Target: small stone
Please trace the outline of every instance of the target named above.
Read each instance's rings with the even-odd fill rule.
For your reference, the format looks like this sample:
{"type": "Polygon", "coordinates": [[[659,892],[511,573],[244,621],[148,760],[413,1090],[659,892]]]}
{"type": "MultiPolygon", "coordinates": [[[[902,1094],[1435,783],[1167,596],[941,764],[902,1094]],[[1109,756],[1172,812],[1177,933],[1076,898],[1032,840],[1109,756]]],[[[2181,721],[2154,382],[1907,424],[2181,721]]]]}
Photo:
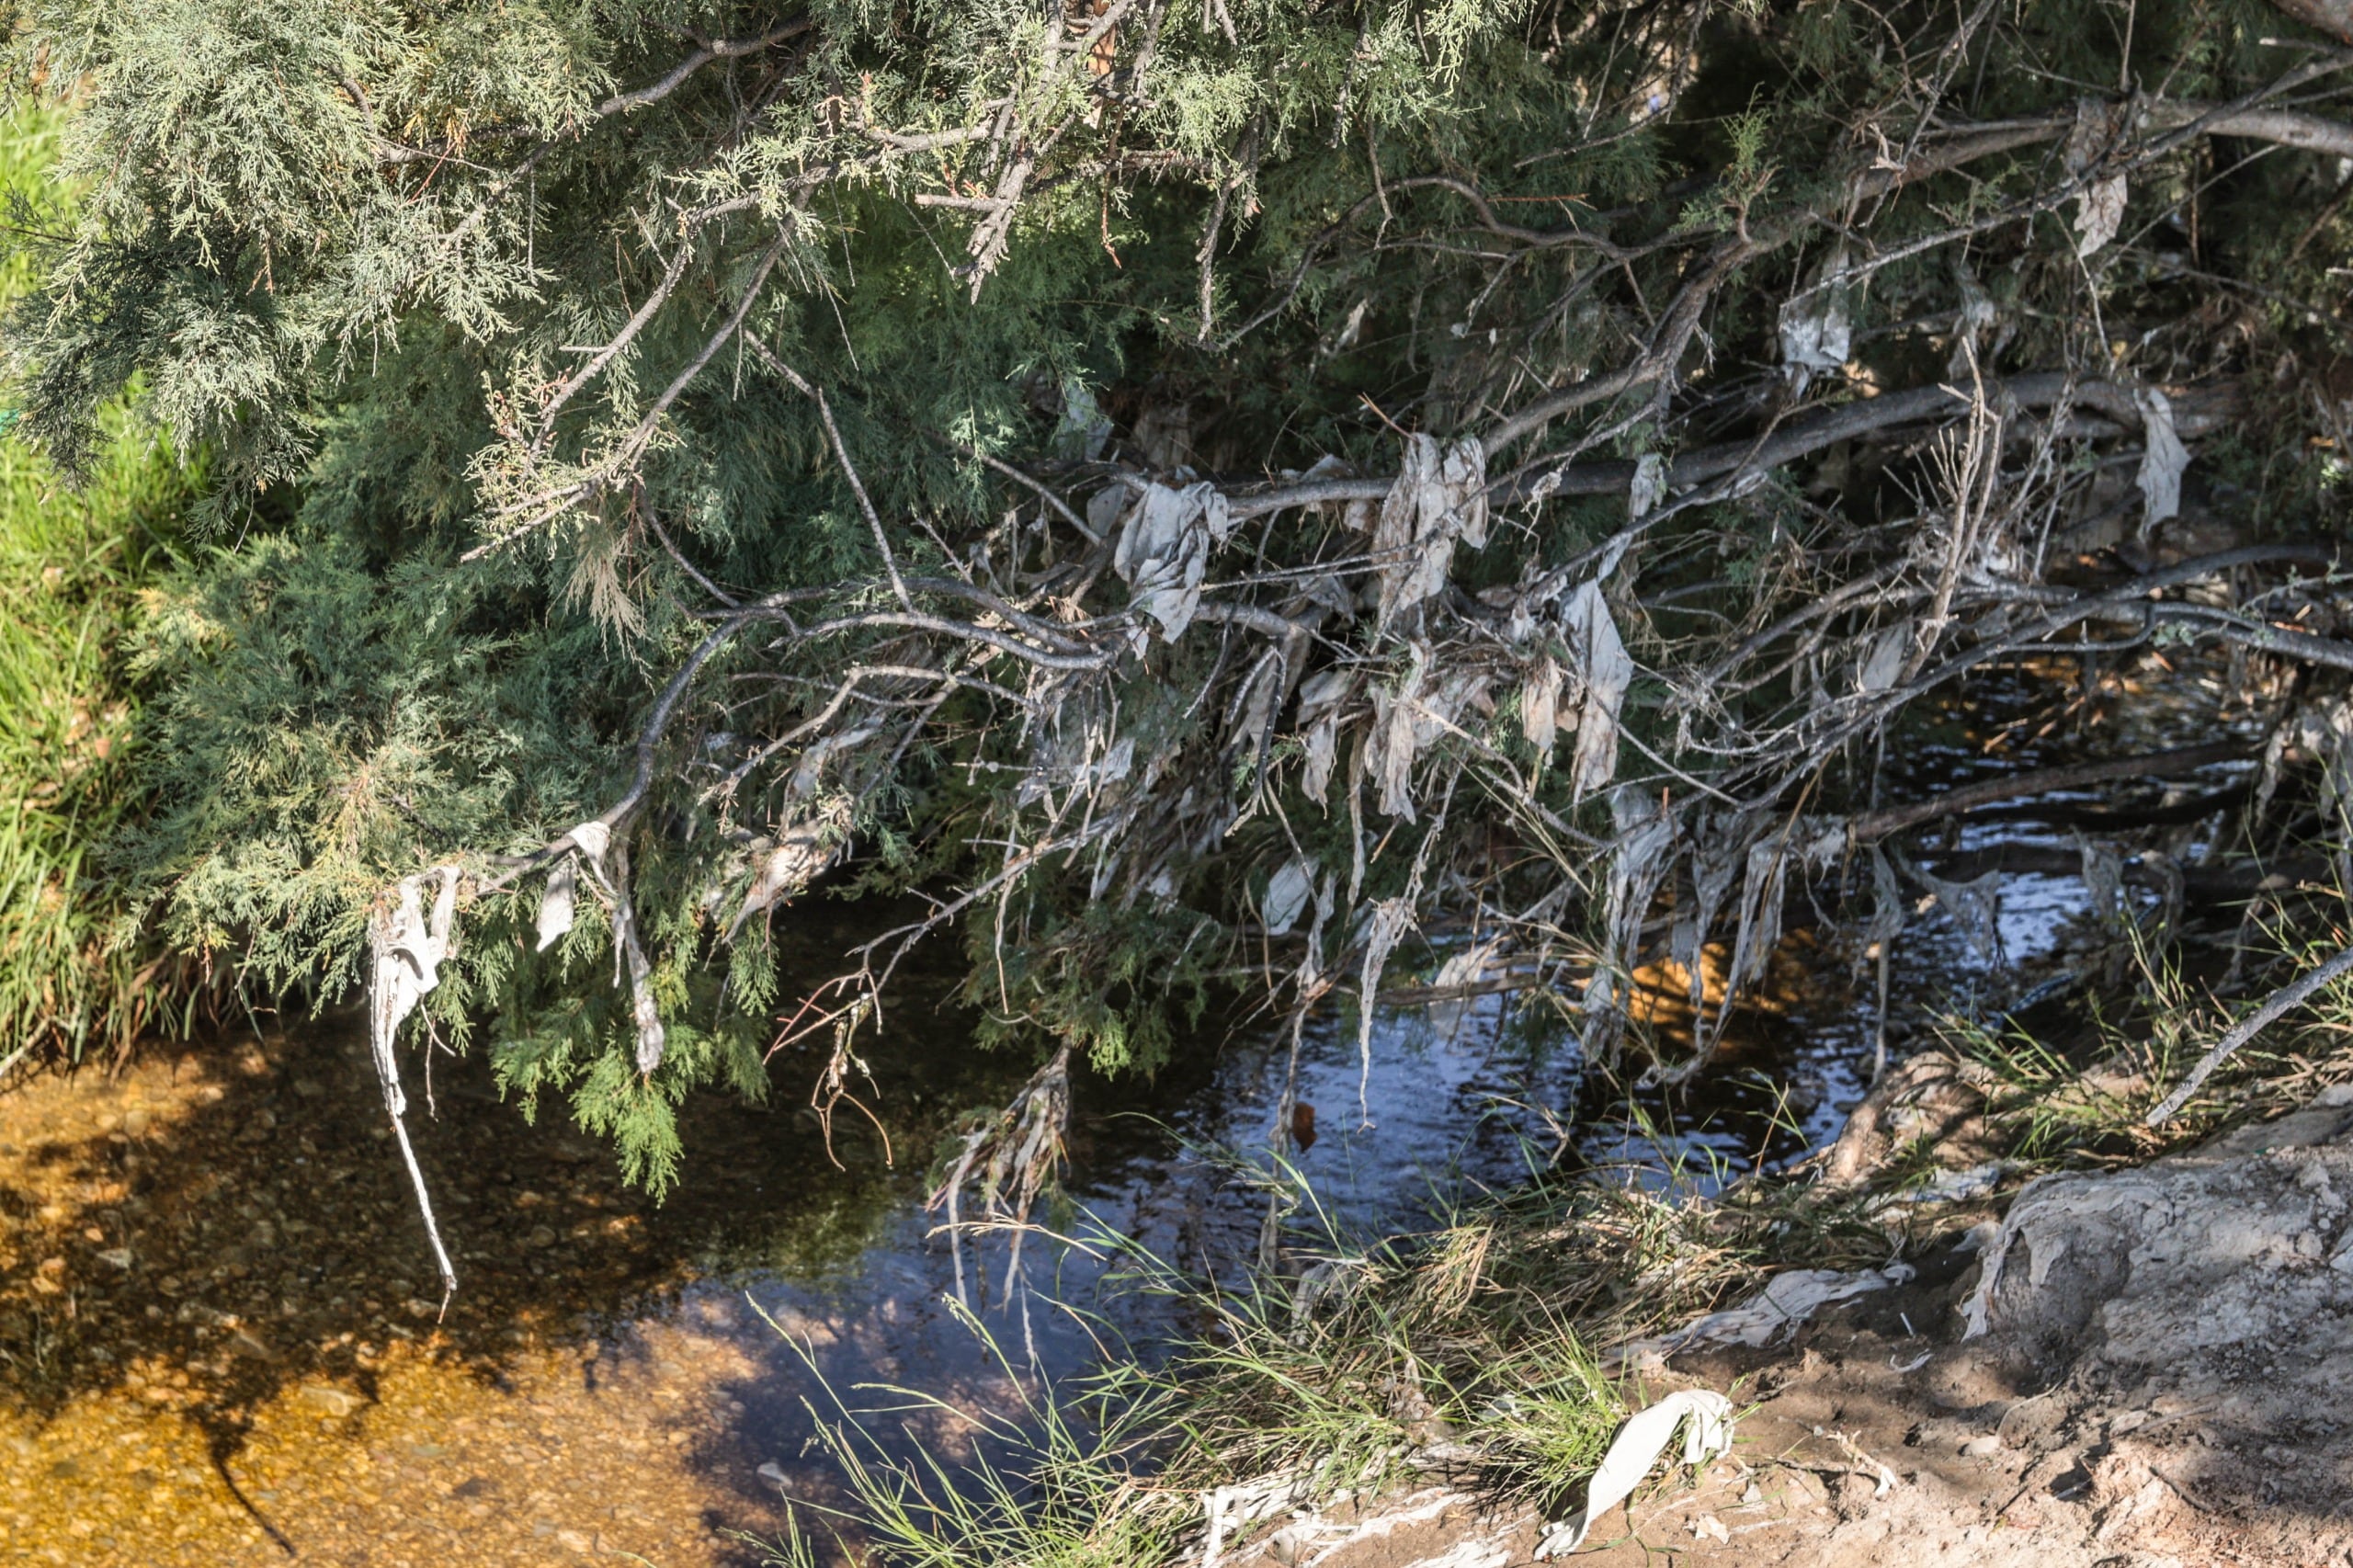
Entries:
{"type": "Polygon", "coordinates": [[[2003,1438],[1997,1434],[1987,1434],[1963,1443],[1959,1450],[1962,1458],[1990,1458],[2001,1452],[2004,1447],[2003,1438]]]}
{"type": "Polygon", "coordinates": [[[143,1108],[133,1108],[123,1117],[122,1131],[134,1136],[143,1135],[153,1124],[153,1118],[150,1112],[143,1108]]]}
{"type": "Polygon", "coordinates": [[[325,1093],[324,1086],[315,1080],[305,1077],[295,1079],[291,1085],[293,1093],[303,1099],[316,1099],[325,1093]]]}
{"type": "Polygon", "coordinates": [[[591,1537],[580,1531],[560,1528],[554,1533],[558,1543],[572,1551],[585,1554],[591,1552],[594,1549],[594,1542],[591,1537]]]}
{"type": "Polygon", "coordinates": [[[404,1301],[404,1308],[411,1317],[422,1320],[436,1317],[439,1310],[434,1302],[413,1297],[404,1301]]]}
{"type": "Polygon", "coordinates": [[[363,1403],[358,1396],[342,1389],[324,1384],[305,1384],[300,1390],[297,1396],[300,1403],[323,1415],[334,1417],[347,1417],[357,1412],[363,1403]]]}
{"type": "Polygon", "coordinates": [[[524,1238],[524,1245],[534,1250],[543,1250],[553,1245],[557,1239],[556,1233],[550,1226],[540,1225],[533,1228],[524,1238]]]}
{"type": "Polygon", "coordinates": [[[113,1248],[99,1251],[96,1255],[98,1259],[119,1269],[127,1270],[132,1267],[134,1259],[132,1252],[128,1248],[113,1248]]]}

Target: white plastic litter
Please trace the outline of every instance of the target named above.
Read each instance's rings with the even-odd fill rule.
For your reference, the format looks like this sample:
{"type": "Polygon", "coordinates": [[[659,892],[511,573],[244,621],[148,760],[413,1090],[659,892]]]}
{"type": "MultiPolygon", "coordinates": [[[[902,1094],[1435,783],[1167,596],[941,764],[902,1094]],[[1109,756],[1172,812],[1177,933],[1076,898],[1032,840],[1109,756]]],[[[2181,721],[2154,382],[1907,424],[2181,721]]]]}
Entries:
{"type": "Polygon", "coordinates": [[[2170,404],[2165,393],[2154,387],[2137,390],[2133,397],[2143,416],[2144,453],[2137,474],[2137,485],[2145,499],[2141,536],[2145,537],[2156,525],[2179,515],[2182,477],[2190,455],[2178,436],[2170,404]]]}
{"type": "Polygon", "coordinates": [[[1234,524],[1226,498],[1206,481],[1177,491],[1156,483],[1148,484],[1128,516],[1114,553],[1113,569],[1132,589],[1132,603],[1161,624],[1164,641],[1172,642],[1181,636],[1197,613],[1210,551],[1231,536],[1234,524]]]}
{"type": "Polygon", "coordinates": [[[1664,457],[1657,453],[1646,453],[1638,460],[1629,495],[1629,520],[1638,520],[1648,515],[1664,496],[1666,489],[1666,471],[1664,457]]]}
{"type": "Polygon", "coordinates": [[[1262,905],[1262,915],[1266,928],[1272,935],[1283,935],[1290,931],[1305,907],[1313,891],[1312,868],[1304,859],[1296,858],[1276,872],[1270,880],[1262,905]]]}
{"type": "Polygon", "coordinates": [[[396,1138],[413,1183],[420,1211],[447,1294],[457,1289],[454,1269],[438,1233],[423,1176],[404,1127],[405,1097],[399,1079],[395,1049],[399,1027],[438,983],[438,966],[449,957],[454,934],[455,904],[460,873],[457,866],[440,866],[410,876],[396,885],[394,907],[371,921],[370,1049],[396,1138]],[[426,884],[436,884],[431,909],[424,907],[426,884]]]}
{"type": "Polygon", "coordinates": [[[1703,1465],[1731,1449],[1734,1426],[1732,1403],[1722,1395],[1705,1390],[1685,1390],[1673,1392],[1629,1418],[1619,1429],[1589,1484],[1586,1505],[1576,1517],[1550,1527],[1533,1553],[1539,1561],[1567,1555],[1583,1544],[1594,1520],[1627,1498],[1641,1484],[1680,1428],[1683,1434],[1682,1463],[1690,1467],[1703,1465]]]}
{"type": "Polygon", "coordinates": [[[1613,779],[1617,766],[1620,711],[1633,676],[1633,665],[1612,619],[1597,576],[1580,586],[1563,609],[1563,631],[1575,659],[1580,689],[1576,743],[1572,778],[1579,795],[1604,787],[1613,779]]]}
{"type": "Polygon", "coordinates": [[[1373,549],[1390,562],[1381,569],[1378,624],[1384,631],[1444,589],[1457,540],[1479,549],[1486,540],[1487,510],[1484,451],[1477,437],[1467,437],[1444,449],[1427,434],[1408,437],[1398,476],[1383,501],[1374,529],[1373,549]]]}
{"type": "MultiPolygon", "coordinates": [[[[2126,176],[2119,175],[2088,182],[2079,194],[2076,219],[2078,259],[2088,257],[2115,240],[2130,194],[2126,176]]],[[[2111,107],[2101,100],[2086,97],[2078,100],[2076,123],[2064,151],[2063,162],[2068,173],[2080,178],[2095,165],[2114,139],[2119,128],[2111,107]]]]}
{"type": "Polygon", "coordinates": [[[566,854],[550,873],[538,916],[536,950],[544,952],[572,929],[575,915],[577,869],[574,858],[566,854]]]}
{"type": "Polygon", "coordinates": [[[1698,1343],[1740,1344],[1761,1348],[1793,1329],[1824,1306],[1908,1281],[1915,1272],[1906,1264],[1892,1264],[1883,1268],[1847,1272],[1827,1269],[1796,1270],[1777,1275],[1759,1294],[1736,1307],[1709,1313],[1666,1335],[1626,1343],[1610,1354],[1620,1364],[1667,1357],[1698,1343]]]}
{"type": "Polygon", "coordinates": [[[1784,366],[1800,376],[1841,369],[1851,356],[1854,286],[1846,278],[1847,257],[1844,245],[1835,247],[1817,269],[1812,286],[1780,306],[1779,327],[1784,366]]]}

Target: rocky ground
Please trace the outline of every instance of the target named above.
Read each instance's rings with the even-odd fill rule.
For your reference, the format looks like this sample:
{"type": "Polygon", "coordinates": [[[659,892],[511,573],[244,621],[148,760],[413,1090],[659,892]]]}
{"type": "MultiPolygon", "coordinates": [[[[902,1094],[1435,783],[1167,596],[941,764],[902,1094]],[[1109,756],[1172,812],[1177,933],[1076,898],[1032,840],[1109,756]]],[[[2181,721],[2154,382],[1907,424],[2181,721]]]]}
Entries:
{"type": "MultiPolygon", "coordinates": [[[[2339,1087],[2302,1110],[2136,1170],[2046,1177],[2018,1198],[2004,1222],[1927,1256],[1912,1281],[1826,1309],[1779,1345],[1681,1353],[1641,1377],[1644,1398],[1695,1385],[1728,1392],[1742,1408],[1734,1449],[1697,1475],[1662,1482],[1600,1522],[1578,1559],[1600,1565],[1654,1563],[1660,1551],[1703,1562],[1802,1568],[1929,1563],[1944,1568],[2310,1568],[2353,1563],[2353,1093],[2339,1087]]],[[[1228,1560],[1245,1568],[1505,1568],[1531,1561],[1545,1522],[1531,1511],[1486,1505],[1473,1487],[1436,1483],[1416,1493],[1296,1519],[1228,1560]]]]}

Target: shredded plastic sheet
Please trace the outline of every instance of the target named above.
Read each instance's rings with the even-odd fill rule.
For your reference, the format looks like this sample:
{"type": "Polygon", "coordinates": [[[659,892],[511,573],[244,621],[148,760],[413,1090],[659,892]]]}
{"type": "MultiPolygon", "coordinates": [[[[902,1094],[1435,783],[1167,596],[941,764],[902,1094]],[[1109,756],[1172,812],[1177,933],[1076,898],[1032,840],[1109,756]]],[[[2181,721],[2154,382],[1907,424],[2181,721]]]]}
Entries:
{"type": "MultiPolygon", "coordinates": [[[[1483,979],[1506,944],[1499,936],[1473,943],[1449,955],[1431,979],[1432,988],[1441,990],[1475,986],[1483,979]]],[[[1459,1035],[1474,1004],[1472,997],[1449,997],[1428,1005],[1428,1017],[1432,1028],[1442,1040],[1452,1040],[1459,1035]]]]}
{"type": "Polygon", "coordinates": [[[1276,872],[1270,880],[1262,904],[1262,917],[1266,929],[1270,935],[1280,936],[1290,931],[1305,907],[1313,892],[1313,868],[1306,859],[1295,858],[1276,872]]]}
{"type": "Polygon", "coordinates": [[[1859,665],[1858,684],[1859,690],[1866,693],[1888,690],[1897,685],[1913,648],[1915,624],[1908,618],[1880,631],[1870,641],[1859,665]]]}
{"type": "Polygon", "coordinates": [[[538,917],[536,951],[544,952],[571,930],[574,923],[576,900],[576,863],[571,856],[565,855],[549,875],[538,917]]]}
{"type": "Polygon", "coordinates": [[[732,942],[746,923],[780,902],[798,895],[833,864],[846,837],[849,814],[847,801],[837,800],[812,817],[779,832],[773,846],[761,857],[741,906],[728,927],[727,939],[732,942]]]}
{"type": "Polygon", "coordinates": [[[1206,481],[1179,490],[1149,483],[1128,515],[1114,552],[1113,569],[1132,589],[1132,603],[1161,624],[1164,641],[1174,642],[1197,615],[1210,551],[1228,540],[1234,527],[1227,499],[1206,481]]]}
{"type": "Polygon", "coordinates": [[[1557,733],[1557,709],[1564,675],[1558,662],[1549,653],[1540,653],[1528,668],[1522,686],[1519,705],[1523,733],[1540,756],[1551,756],[1557,733]]]}
{"type": "Polygon", "coordinates": [[[1999,964],[2004,959],[1999,925],[1999,895],[2003,879],[1998,871],[1990,871],[1966,883],[1948,882],[1917,869],[1913,873],[1951,915],[1970,948],[1987,962],[1999,964]]]}
{"type": "Polygon", "coordinates": [[[1249,1482],[1209,1489],[1203,1495],[1206,1531],[1199,1568],[1217,1568],[1227,1538],[1246,1531],[1249,1527],[1302,1501],[1313,1487],[1313,1471],[1301,1466],[1249,1482]]]}
{"type": "Polygon", "coordinates": [[[1587,1021],[1582,1042],[1589,1061],[1611,1061],[1625,1019],[1618,996],[1617,974],[1632,969],[1640,941],[1642,925],[1659,887],[1671,868],[1676,825],[1648,791],[1629,784],[1614,789],[1610,801],[1616,836],[1606,884],[1603,921],[1605,963],[1597,968],[1583,999],[1587,1021]]]}
{"type": "Polygon", "coordinates": [[[1618,760],[1620,716],[1633,675],[1633,665],[1612,619],[1597,576],[1580,585],[1563,609],[1563,630],[1576,664],[1574,673],[1579,684],[1577,737],[1572,777],[1574,788],[1580,795],[1607,786],[1615,776],[1618,760]]]}
{"type": "Polygon", "coordinates": [[[1629,495],[1629,520],[1639,520],[1654,510],[1666,492],[1666,471],[1664,458],[1659,453],[1646,453],[1638,460],[1629,495]]]}
{"type": "Polygon", "coordinates": [[[1410,644],[1410,663],[1405,677],[1393,691],[1377,687],[1372,693],[1373,722],[1367,736],[1363,761],[1380,789],[1379,809],[1409,823],[1418,820],[1412,782],[1414,764],[1422,752],[1457,726],[1466,713],[1488,714],[1494,710],[1489,675],[1482,669],[1459,669],[1433,682],[1442,667],[1427,643],[1410,644]]]}
{"type": "Polygon", "coordinates": [[[1612,1351],[1608,1358],[1623,1365],[1665,1358],[1699,1343],[1736,1344],[1761,1348],[1795,1329],[1822,1307],[1908,1281],[1915,1272],[1908,1265],[1892,1264],[1883,1268],[1846,1272],[1825,1269],[1796,1270],[1776,1275],[1760,1293],[1736,1307],[1706,1314],[1666,1335],[1629,1342],[1612,1351]]]}
{"type": "Polygon", "coordinates": [[[1539,1562],[1566,1555],[1582,1545],[1595,1520],[1633,1494],[1680,1430],[1683,1437],[1681,1462],[1687,1466],[1702,1466],[1731,1449],[1734,1427],[1733,1405],[1725,1396],[1704,1389],[1674,1392],[1623,1422],[1590,1482],[1585,1505],[1576,1517],[1552,1526],[1533,1553],[1539,1562]]]}
{"type": "Polygon", "coordinates": [[[1427,434],[1408,437],[1398,476],[1383,501],[1374,527],[1373,549],[1391,563],[1381,570],[1377,623],[1383,631],[1443,590],[1456,541],[1483,548],[1486,538],[1487,509],[1484,452],[1477,437],[1467,437],[1444,449],[1427,434]]]}
{"type": "Polygon", "coordinates": [[[1352,672],[1336,668],[1320,672],[1302,683],[1298,699],[1298,722],[1306,735],[1302,785],[1311,798],[1324,801],[1337,761],[1341,711],[1355,687],[1356,677],[1352,672]]]}
{"type": "Polygon", "coordinates": [[[2144,508],[2141,534],[2144,539],[2156,525],[2179,515],[2181,481],[2190,455],[2178,436],[2168,399],[2162,391],[2153,387],[2137,390],[2133,398],[2143,417],[2144,453],[2137,474],[2137,485],[2144,498],[2144,508]]]}
{"type": "Polygon", "coordinates": [[[2075,836],[2092,915],[2102,925],[2113,924],[2123,913],[2122,859],[2112,846],[2086,838],[2079,833],[2075,836]]]}
{"type": "MultiPolygon", "coordinates": [[[[642,948],[629,892],[625,851],[614,855],[611,868],[605,863],[612,847],[610,827],[600,819],[590,819],[575,826],[568,835],[591,873],[611,901],[616,945],[616,983],[625,976],[631,991],[633,1020],[637,1033],[636,1058],[641,1073],[649,1074],[662,1061],[665,1044],[665,1030],[651,987],[651,966],[642,948]]],[[[572,928],[576,897],[569,855],[550,876],[539,918],[540,946],[542,951],[572,928]]]]}
{"type": "MultiPolygon", "coordinates": [[[[2077,197],[2077,258],[2087,258],[2114,241],[2121,222],[2129,193],[2127,177],[2120,175],[2089,182],[2077,197]]],[[[2078,99],[2076,123],[2063,155],[2067,173],[2080,178],[2096,164],[2113,141],[2119,128],[2115,111],[2104,101],[2087,97],[2078,99]]]]}
{"type": "Polygon", "coordinates": [[[1783,304],[1779,312],[1779,329],[1784,366],[1802,376],[1841,369],[1851,357],[1854,285],[1845,280],[1848,259],[1844,245],[1838,245],[1823,260],[1809,288],[1783,304]]]}
{"type": "Polygon", "coordinates": [[[438,985],[438,969],[449,954],[455,932],[455,903],[461,871],[454,865],[422,871],[398,882],[391,912],[378,914],[370,926],[370,1048],[395,1135],[412,1180],[421,1214],[447,1295],[457,1289],[454,1269],[438,1230],[423,1175],[404,1127],[405,1097],[399,1079],[395,1049],[398,1029],[421,999],[438,985]],[[436,885],[429,912],[425,903],[426,884],[436,885]]]}

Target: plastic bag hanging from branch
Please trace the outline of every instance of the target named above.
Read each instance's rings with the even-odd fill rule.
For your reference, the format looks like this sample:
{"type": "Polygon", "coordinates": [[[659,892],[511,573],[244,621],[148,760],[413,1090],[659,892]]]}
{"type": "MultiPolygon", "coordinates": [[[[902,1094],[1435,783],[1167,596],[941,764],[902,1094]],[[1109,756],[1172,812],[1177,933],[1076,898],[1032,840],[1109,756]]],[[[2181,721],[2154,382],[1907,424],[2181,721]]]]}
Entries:
{"type": "Polygon", "coordinates": [[[1912,875],[1949,912],[1969,948],[1990,965],[2002,964],[2005,955],[1999,923],[2001,872],[1989,871],[1965,883],[1947,882],[1926,871],[1914,869],[1912,875]]]}
{"type": "Polygon", "coordinates": [[[461,872],[456,866],[443,866],[413,875],[395,885],[391,909],[379,909],[370,921],[369,1022],[371,1052],[394,1133],[412,1181],[421,1216],[444,1287],[444,1305],[457,1286],[454,1269],[439,1233],[424,1176],[404,1126],[405,1096],[399,1079],[396,1054],[397,1031],[424,995],[437,987],[440,964],[449,956],[455,937],[455,903],[461,872]],[[430,910],[424,904],[426,883],[435,884],[430,910]]]}
{"type": "Polygon", "coordinates": [[[1783,366],[1801,386],[1817,373],[1840,371],[1851,357],[1855,286],[1847,279],[1847,255],[1844,244],[1834,246],[1819,267],[1812,285],[1781,305],[1778,324],[1783,366]]]}
{"type": "Polygon", "coordinates": [[[1581,585],[1563,608],[1563,632],[1569,643],[1576,678],[1577,737],[1571,775],[1574,788],[1580,796],[1608,785],[1617,770],[1620,715],[1634,668],[1609,611],[1598,577],[1581,585]]]}
{"type": "Polygon", "coordinates": [[[805,891],[836,858],[848,832],[849,808],[847,799],[836,796],[812,816],[779,831],[773,845],[758,857],[756,869],[743,903],[725,933],[727,941],[733,942],[745,926],[755,916],[805,891]]]}
{"type": "Polygon", "coordinates": [[[2075,125],[2064,150],[2063,162],[2067,173],[2086,182],[2078,196],[2075,226],[2078,233],[2077,259],[2087,258],[2112,242],[2120,226],[2129,195],[2128,180],[2122,175],[2086,179],[2115,140],[2118,130],[2117,111],[2097,98],[2086,97],[2077,100],[2075,125]]]}
{"type": "Polygon", "coordinates": [[[2179,515],[2182,477],[2190,457],[2178,435],[2169,399],[2157,388],[2142,388],[2135,392],[2134,401],[2143,415],[2144,450],[2135,481],[2145,501],[2140,536],[2144,540],[2158,524],[2179,515]]]}
{"type": "MultiPolygon", "coordinates": [[[[610,903],[615,942],[616,984],[627,983],[631,993],[636,1062],[642,1074],[650,1074],[660,1065],[665,1048],[665,1031],[651,984],[652,966],[644,951],[630,892],[626,842],[614,843],[609,826],[601,819],[592,819],[576,825],[568,835],[610,903]]],[[[571,928],[574,899],[568,856],[551,875],[539,920],[541,950],[571,928]]]]}
{"type": "Polygon", "coordinates": [[[1614,1062],[1625,1024],[1627,997],[1620,996],[1617,977],[1632,973],[1639,964],[1642,931],[1651,905],[1672,864],[1676,828],[1674,819],[1645,791],[1622,784],[1613,791],[1610,801],[1617,835],[1605,887],[1602,960],[1583,998],[1587,1019],[1581,1040],[1587,1061],[1614,1062]]]}
{"type": "Polygon", "coordinates": [[[1383,632],[1401,620],[1411,620],[1423,605],[1443,590],[1457,540],[1480,548],[1486,540],[1487,508],[1484,450],[1477,437],[1467,437],[1444,449],[1427,434],[1408,436],[1400,472],[1383,501],[1374,528],[1373,549],[1388,563],[1381,567],[1377,626],[1383,632]]]}
{"type": "Polygon", "coordinates": [[[1206,481],[1179,490],[1149,483],[1128,515],[1114,552],[1113,569],[1131,586],[1132,605],[1160,623],[1164,641],[1173,642],[1183,634],[1198,612],[1209,551],[1231,536],[1234,524],[1227,499],[1206,481]]]}

